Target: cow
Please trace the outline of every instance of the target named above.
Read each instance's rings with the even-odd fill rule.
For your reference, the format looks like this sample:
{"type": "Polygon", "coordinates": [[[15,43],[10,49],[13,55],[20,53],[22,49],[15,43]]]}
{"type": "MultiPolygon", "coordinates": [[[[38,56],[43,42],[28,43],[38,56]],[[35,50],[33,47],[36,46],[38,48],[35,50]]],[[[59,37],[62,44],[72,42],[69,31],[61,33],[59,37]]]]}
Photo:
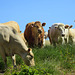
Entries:
{"type": "Polygon", "coordinates": [[[45,46],[45,41],[48,36],[48,32],[45,31],[44,34],[43,42],[43,46],[45,46]]]}
{"type": "Polygon", "coordinates": [[[72,25],[69,26],[67,23],[66,26],[68,28],[65,28],[65,35],[64,40],[65,38],[65,43],[70,43],[70,39],[71,41],[70,37],[71,35],[70,34],[72,33],[70,33],[72,29],[70,29],[74,26],[72,25]]]}
{"type": "Polygon", "coordinates": [[[64,23],[54,23],[50,28],[49,26],[48,35],[51,45],[52,43],[55,47],[56,45],[56,44],[60,43],[64,44],[65,42],[64,38],[65,36],[65,28],[68,28],[68,26],[63,24],[64,23]]]}
{"type": "Polygon", "coordinates": [[[18,54],[20,57],[21,55],[21,57],[24,61],[26,65],[30,66],[34,66],[35,64],[34,59],[34,55],[31,48],[28,48],[21,37],[20,36],[18,32],[12,27],[4,25],[0,25],[0,55],[1,55],[3,59],[5,64],[5,69],[7,66],[7,61],[6,57],[9,56],[12,58],[13,62],[13,65],[15,68],[16,64],[15,54],[18,54]]]}
{"type": "Polygon", "coordinates": [[[75,44],[75,29],[70,29],[69,32],[70,42],[74,44],[75,44]]]}
{"type": "Polygon", "coordinates": [[[31,22],[26,25],[26,28],[24,32],[24,36],[27,41],[29,46],[32,47],[37,46],[42,47],[43,45],[44,31],[43,25],[44,26],[47,24],[45,23],[40,24],[42,23],[38,21],[35,22],[31,22]]]}
{"type": "Polygon", "coordinates": [[[10,21],[5,23],[0,23],[0,25],[5,25],[13,27],[17,32],[21,33],[20,28],[17,22],[14,21],[10,21]]]}

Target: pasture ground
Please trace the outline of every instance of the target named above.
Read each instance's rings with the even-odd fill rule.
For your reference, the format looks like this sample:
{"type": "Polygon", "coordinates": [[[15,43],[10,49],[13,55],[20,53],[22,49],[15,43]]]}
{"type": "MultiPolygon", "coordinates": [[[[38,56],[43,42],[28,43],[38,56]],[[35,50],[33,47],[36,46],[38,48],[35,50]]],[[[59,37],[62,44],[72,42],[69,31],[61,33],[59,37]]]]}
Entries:
{"type": "MultiPolygon", "coordinates": [[[[50,45],[48,40],[46,40],[46,46],[43,48],[33,48],[33,52],[35,56],[35,62],[36,66],[32,67],[27,66],[25,65],[20,57],[20,56],[17,55],[16,57],[17,61],[17,69],[13,69],[12,63],[12,59],[11,61],[10,57],[8,57],[8,67],[6,71],[5,70],[4,75],[75,75],[75,45],[68,44],[64,45],[59,45],[56,47],[54,47],[50,45]]],[[[4,70],[4,66],[2,58],[0,56],[0,65],[1,63],[0,68],[0,70],[4,70]]]]}

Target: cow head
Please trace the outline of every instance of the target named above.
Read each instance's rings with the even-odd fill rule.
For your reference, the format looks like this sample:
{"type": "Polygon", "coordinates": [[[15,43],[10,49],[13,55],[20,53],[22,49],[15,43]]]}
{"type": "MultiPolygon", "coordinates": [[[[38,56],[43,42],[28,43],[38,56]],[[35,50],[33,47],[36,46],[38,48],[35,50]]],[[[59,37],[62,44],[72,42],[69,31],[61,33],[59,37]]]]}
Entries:
{"type": "Polygon", "coordinates": [[[34,57],[34,55],[31,48],[29,48],[26,52],[26,56],[24,60],[26,64],[26,65],[31,66],[35,66],[34,57]]]}
{"type": "Polygon", "coordinates": [[[65,35],[65,29],[64,25],[59,25],[54,27],[56,28],[54,29],[57,29],[59,36],[60,34],[63,38],[65,35]]]}
{"type": "Polygon", "coordinates": [[[40,35],[42,32],[42,26],[45,26],[46,24],[47,23],[42,23],[42,24],[38,21],[36,21],[33,25],[32,23],[32,27],[34,27],[40,35]]]}
{"type": "Polygon", "coordinates": [[[57,25],[59,26],[54,27],[58,29],[58,31],[61,35],[63,38],[65,36],[66,30],[68,30],[74,26],[70,25],[72,26],[66,25],[57,25]]]}

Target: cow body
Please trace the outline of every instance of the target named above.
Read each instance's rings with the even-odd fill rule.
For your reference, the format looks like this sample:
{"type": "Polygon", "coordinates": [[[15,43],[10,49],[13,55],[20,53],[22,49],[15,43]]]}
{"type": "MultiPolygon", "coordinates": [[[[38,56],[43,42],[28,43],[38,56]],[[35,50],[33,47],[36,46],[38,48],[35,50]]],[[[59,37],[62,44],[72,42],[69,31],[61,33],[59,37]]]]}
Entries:
{"type": "Polygon", "coordinates": [[[0,25],[5,25],[13,27],[16,31],[20,33],[20,31],[21,33],[20,28],[17,22],[14,21],[10,21],[5,23],[0,23],[0,25]]]}
{"type": "Polygon", "coordinates": [[[13,60],[13,64],[15,67],[16,63],[16,62],[14,54],[16,54],[20,55],[26,64],[29,65],[33,66],[34,64],[34,56],[31,50],[31,49],[28,48],[25,44],[23,40],[20,36],[18,32],[12,27],[1,25],[0,26],[0,54],[2,57],[6,65],[7,59],[6,58],[7,56],[11,56],[13,60]]]}
{"type": "Polygon", "coordinates": [[[25,31],[24,32],[24,36],[28,43],[28,45],[32,47],[40,45],[38,46],[42,47],[43,46],[43,42],[44,34],[44,30],[42,26],[45,26],[45,23],[42,23],[42,24],[38,21],[34,22],[32,22],[27,24],[26,27],[25,31]]]}
{"type": "Polygon", "coordinates": [[[74,44],[75,44],[75,29],[70,29],[69,32],[70,41],[74,44]]]}
{"type": "Polygon", "coordinates": [[[20,28],[17,22],[13,21],[11,21],[4,23],[0,23],[0,25],[4,25],[12,27],[19,33],[20,33],[20,35],[27,45],[26,39],[25,41],[24,36],[24,35],[25,34],[21,33],[20,28]]]}

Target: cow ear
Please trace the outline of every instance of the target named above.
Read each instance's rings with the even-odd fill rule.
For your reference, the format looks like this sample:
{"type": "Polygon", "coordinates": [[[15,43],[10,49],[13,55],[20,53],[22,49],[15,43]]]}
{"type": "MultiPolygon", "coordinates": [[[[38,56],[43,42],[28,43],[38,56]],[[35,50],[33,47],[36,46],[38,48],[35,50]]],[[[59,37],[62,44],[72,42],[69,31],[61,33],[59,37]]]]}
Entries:
{"type": "Polygon", "coordinates": [[[68,28],[69,26],[70,25],[65,25],[65,28],[68,28]]]}
{"type": "Polygon", "coordinates": [[[58,28],[56,25],[55,28],[58,28]]]}
{"type": "Polygon", "coordinates": [[[20,33],[22,32],[21,30],[20,33]]]}
{"type": "Polygon", "coordinates": [[[46,24],[47,23],[42,23],[42,26],[45,26],[46,24]]]}
{"type": "Polygon", "coordinates": [[[51,29],[51,27],[48,28],[51,29]]]}
{"type": "Polygon", "coordinates": [[[70,26],[68,27],[71,28],[74,26],[72,25],[70,26]]]}
{"type": "Polygon", "coordinates": [[[31,24],[31,27],[35,26],[33,25],[35,24],[31,24]]]}

